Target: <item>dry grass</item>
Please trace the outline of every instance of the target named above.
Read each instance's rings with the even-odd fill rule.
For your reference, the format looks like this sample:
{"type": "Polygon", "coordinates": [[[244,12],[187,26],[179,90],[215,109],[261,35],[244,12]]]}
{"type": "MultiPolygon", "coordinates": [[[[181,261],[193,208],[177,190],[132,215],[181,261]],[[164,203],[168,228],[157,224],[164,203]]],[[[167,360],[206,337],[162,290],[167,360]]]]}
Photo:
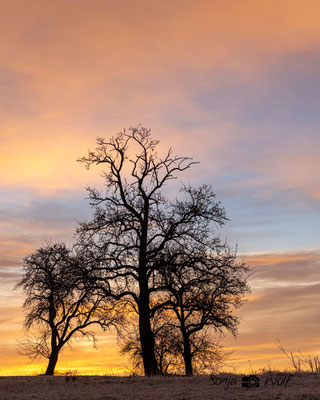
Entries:
{"type": "MultiPolygon", "coordinates": [[[[156,400],[177,399],[184,400],[199,399],[203,400],[210,399],[240,400],[247,399],[290,400],[294,399],[303,400],[320,400],[320,375],[308,373],[295,373],[287,387],[277,385],[272,386],[270,382],[265,385],[266,380],[270,373],[259,375],[260,381],[260,387],[246,389],[241,386],[241,375],[224,374],[216,375],[221,379],[229,378],[237,383],[225,389],[226,384],[214,385],[209,376],[189,377],[156,377],[152,378],[136,377],[78,376],[59,376],[49,377],[43,376],[31,377],[0,377],[0,399],[7,400],[15,399],[20,400],[83,400],[152,399],[156,400]]],[[[281,378],[289,374],[280,373],[273,375],[273,379],[281,378]]]]}
{"type": "Polygon", "coordinates": [[[291,366],[295,372],[300,372],[306,370],[307,370],[311,372],[320,373],[320,361],[319,356],[311,355],[303,356],[303,355],[300,350],[298,353],[296,353],[290,352],[285,349],[279,339],[278,340],[278,344],[279,342],[278,348],[283,352],[290,362],[291,366]]]}

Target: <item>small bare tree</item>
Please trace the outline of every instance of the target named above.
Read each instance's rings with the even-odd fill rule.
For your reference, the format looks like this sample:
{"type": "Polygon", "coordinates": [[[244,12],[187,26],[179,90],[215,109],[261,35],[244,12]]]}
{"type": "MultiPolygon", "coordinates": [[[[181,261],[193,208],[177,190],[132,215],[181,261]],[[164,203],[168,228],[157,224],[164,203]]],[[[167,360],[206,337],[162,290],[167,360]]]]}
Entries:
{"type": "Polygon", "coordinates": [[[240,307],[243,303],[243,296],[250,291],[247,281],[249,269],[244,263],[237,263],[236,253],[232,251],[226,243],[220,243],[218,238],[215,238],[215,244],[210,248],[199,244],[193,247],[184,243],[168,248],[166,254],[161,255],[158,260],[162,278],[163,286],[166,290],[167,301],[162,302],[166,309],[173,312],[176,317],[174,328],[180,329],[182,337],[184,362],[186,375],[193,375],[193,369],[192,360],[196,361],[197,355],[207,353],[209,359],[210,351],[213,356],[215,347],[210,345],[209,336],[201,336],[201,331],[208,326],[220,333],[225,329],[236,335],[239,322],[237,317],[233,314],[233,310],[240,307]]]}
{"type": "Polygon", "coordinates": [[[20,344],[21,352],[31,358],[44,357],[49,360],[45,375],[53,375],[57,363],[60,350],[75,337],[84,336],[91,338],[95,342],[95,333],[86,329],[93,324],[98,324],[104,329],[113,325],[119,320],[121,314],[115,313],[112,302],[106,300],[93,291],[87,278],[82,263],[85,261],[82,256],[73,252],[63,243],[47,243],[39,249],[24,259],[24,276],[15,288],[22,288],[26,297],[24,308],[27,312],[24,324],[25,329],[31,334],[28,339],[20,344]]]}

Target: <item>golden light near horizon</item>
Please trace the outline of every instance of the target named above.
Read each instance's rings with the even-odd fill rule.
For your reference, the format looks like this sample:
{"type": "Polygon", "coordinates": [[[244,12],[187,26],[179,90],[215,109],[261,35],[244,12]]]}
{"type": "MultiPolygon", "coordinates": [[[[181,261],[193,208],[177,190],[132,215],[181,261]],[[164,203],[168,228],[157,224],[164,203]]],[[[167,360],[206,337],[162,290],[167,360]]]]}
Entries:
{"type": "MultiPolygon", "coordinates": [[[[320,302],[319,191],[320,182],[318,149],[320,144],[319,123],[320,4],[316,1],[285,0],[277,2],[248,0],[238,1],[177,0],[160,2],[83,0],[15,0],[1,3],[0,72],[0,331],[0,375],[29,375],[40,373],[46,364],[41,360],[32,363],[17,353],[17,343],[23,336],[23,295],[12,290],[21,276],[23,258],[38,248],[47,239],[60,239],[72,243],[77,222],[91,217],[91,211],[85,188],[89,185],[105,190],[100,168],[86,170],[76,160],[95,147],[97,137],[109,138],[112,134],[140,123],[151,129],[163,152],[172,147],[174,153],[191,157],[200,162],[180,179],[192,184],[211,183],[230,220],[220,232],[238,251],[254,272],[250,280],[252,292],[247,303],[237,313],[242,320],[236,340],[227,334],[223,342],[226,350],[234,350],[228,362],[243,371],[249,370],[248,359],[256,370],[270,364],[275,368],[287,368],[288,362],[277,346],[277,337],[290,351],[318,355],[320,331],[317,314],[320,302]]],[[[64,351],[56,368],[60,371],[75,370],[84,374],[130,374],[130,360],[120,356],[115,333],[98,331],[98,350],[93,350],[90,341],[74,342],[73,349],[64,351]]]]}

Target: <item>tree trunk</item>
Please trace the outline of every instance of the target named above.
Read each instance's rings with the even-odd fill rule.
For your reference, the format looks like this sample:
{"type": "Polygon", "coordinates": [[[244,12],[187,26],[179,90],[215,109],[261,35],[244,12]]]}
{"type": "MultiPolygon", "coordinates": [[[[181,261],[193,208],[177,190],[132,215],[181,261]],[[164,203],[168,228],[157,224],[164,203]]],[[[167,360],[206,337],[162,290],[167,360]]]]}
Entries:
{"type": "Polygon", "coordinates": [[[148,201],[146,198],[144,209],[145,213],[141,231],[139,258],[139,289],[140,293],[139,300],[139,328],[141,349],[144,367],[145,376],[158,375],[159,371],[154,349],[154,339],[150,319],[150,296],[148,284],[146,255],[147,251],[148,216],[149,206],[148,201]]]}
{"type": "Polygon", "coordinates": [[[54,375],[55,366],[56,366],[58,358],[58,349],[54,349],[56,350],[52,351],[50,356],[49,361],[45,375],[54,375]]]}
{"type": "Polygon", "coordinates": [[[150,320],[149,299],[149,295],[146,296],[141,293],[140,299],[139,310],[139,328],[141,348],[144,367],[144,371],[146,376],[157,375],[159,374],[157,363],[154,351],[154,340],[153,333],[151,327],[150,320]]]}
{"type": "Polygon", "coordinates": [[[191,376],[193,375],[192,360],[190,344],[189,336],[185,333],[187,332],[183,332],[184,353],[185,373],[187,376],[191,376]]]}
{"type": "Polygon", "coordinates": [[[56,312],[53,293],[53,289],[50,294],[49,303],[50,301],[49,314],[49,323],[51,331],[51,353],[49,359],[49,361],[45,375],[54,375],[54,372],[55,368],[58,358],[58,354],[60,349],[57,345],[57,332],[56,327],[54,321],[57,313],[56,312]]]}

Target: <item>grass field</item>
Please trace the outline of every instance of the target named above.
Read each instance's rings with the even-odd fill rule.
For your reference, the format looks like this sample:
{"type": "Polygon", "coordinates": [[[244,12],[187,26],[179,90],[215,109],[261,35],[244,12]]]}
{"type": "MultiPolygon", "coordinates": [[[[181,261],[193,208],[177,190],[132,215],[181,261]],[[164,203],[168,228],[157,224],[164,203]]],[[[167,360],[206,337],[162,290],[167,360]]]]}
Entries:
{"type": "Polygon", "coordinates": [[[149,399],[159,400],[174,399],[186,400],[197,399],[205,400],[210,399],[222,399],[231,400],[254,399],[283,400],[288,399],[315,400],[320,400],[320,374],[302,373],[289,374],[281,373],[268,373],[259,375],[260,387],[242,388],[242,375],[225,374],[217,375],[212,379],[208,376],[186,377],[155,377],[151,378],[139,377],[80,376],[56,376],[0,377],[0,400],[14,399],[21,400],[67,400],[71,399],[82,400],[149,399]]]}

